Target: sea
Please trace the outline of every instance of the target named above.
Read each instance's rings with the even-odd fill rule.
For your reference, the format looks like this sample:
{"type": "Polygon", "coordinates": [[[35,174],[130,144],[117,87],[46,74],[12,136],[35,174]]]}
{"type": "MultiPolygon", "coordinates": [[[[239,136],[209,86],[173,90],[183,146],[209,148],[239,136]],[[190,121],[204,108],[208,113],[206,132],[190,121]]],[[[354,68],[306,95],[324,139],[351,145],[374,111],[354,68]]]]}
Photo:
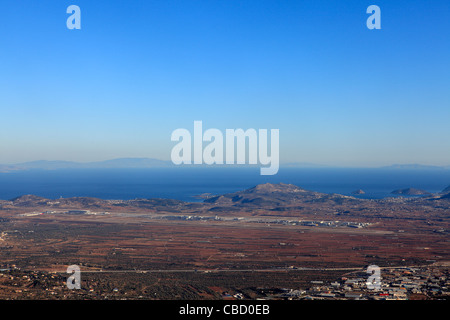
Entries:
{"type": "Polygon", "coordinates": [[[102,199],[166,198],[194,202],[204,201],[197,196],[206,193],[217,195],[239,191],[264,183],[289,183],[308,190],[332,194],[334,193],[368,199],[377,199],[395,196],[391,192],[396,189],[413,188],[422,189],[432,193],[439,193],[450,184],[450,170],[427,169],[359,168],[280,168],[278,174],[271,176],[261,176],[259,168],[231,167],[170,167],[164,168],[130,169],[71,169],[49,170],[34,170],[0,173],[0,199],[9,200],[22,195],[31,194],[51,199],[71,197],[94,197],[102,199]],[[359,189],[363,190],[366,194],[356,195],[352,192],[359,189]]]}

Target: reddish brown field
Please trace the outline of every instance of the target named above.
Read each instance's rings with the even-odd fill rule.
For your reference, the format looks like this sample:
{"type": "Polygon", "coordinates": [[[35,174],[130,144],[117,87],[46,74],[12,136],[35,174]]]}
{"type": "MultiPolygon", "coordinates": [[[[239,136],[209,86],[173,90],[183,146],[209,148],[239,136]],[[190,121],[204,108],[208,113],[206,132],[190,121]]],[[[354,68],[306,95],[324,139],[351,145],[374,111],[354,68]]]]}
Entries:
{"type": "Polygon", "coordinates": [[[448,212],[447,202],[425,202],[421,205],[407,202],[383,203],[370,202],[328,203],[304,202],[301,207],[287,205],[281,210],[248,209],[228,211],[225,206],[216,213],[214,205],[206,204],[194,207],[176,203],[167,211],[152,208],[91,205],[83,208],[82,202],[70,200],[69,204],[54,206],[33,206],[29,203],[19,206],[7,202],[0,211],[0,267],[10,272],[0,277],[0,297],[33,298],[49,298],[48,292],[65,297],[94,297],[96,290],[101,290],[103,298],[113,292],[115,297],[178,298],[195,299],[230,298],[227,292],[245,292],[247,298],[257,298],[259,288],[306,287],[315,279],[335,280],[349,271],[362,270],[372,263],[381,267],[445,265],[449,261],[448,212]],[[66,267],[74,264],[80,266],[87,285],[83,295],[65,290],[66,267]],[[364,223],[359,228],[340,225],[328,226],[309,226],[290,223],[313,220],[317,222],[338,221],[348,223],[364,223]],[[68,214],[67,210],[86,209],[100,214],[68,214]],[[181,217],[204,217],[199,220],[181,217]]]}
{"type": "Polygon", "coordinates": [[[236,221],[174,221],[120,217],[84,216],[77,217],[61,215],[44,215],[35,217],[25,217],[15,220],[13,227],[16,232],[8,234],[1,243],[0,251],[2,262],[19,265],[23,268],[46,270],[54,265],[83,264],[105,269],[125,268],[149,270],[158,269],[264,269],[283,267],[355,267],[374,263],[383,266],[414,264],[422,264],[429,260],[440,260],[448,258],[448,239],[445,235],[411,227],[409,222],[393,225],[376,224],[363,229],[294,226],[236,221]]]}

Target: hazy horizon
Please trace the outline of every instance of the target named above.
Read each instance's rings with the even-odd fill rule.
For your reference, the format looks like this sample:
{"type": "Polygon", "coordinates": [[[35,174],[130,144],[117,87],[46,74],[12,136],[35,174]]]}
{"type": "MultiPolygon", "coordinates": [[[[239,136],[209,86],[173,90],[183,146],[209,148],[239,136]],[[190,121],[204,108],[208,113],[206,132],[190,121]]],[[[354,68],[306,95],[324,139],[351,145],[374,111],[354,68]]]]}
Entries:
{"type": "MultiPolygon", "coordinates": [[[[5,163],[0,163],[0,166],[14,166],[37,163],[35,164],[41,163],[51,165],[52,163],[85,164],[96,164],[121,162],[125,164],[132,163],[136,163],[137,160],[144,161],[154,161],[157,163],[163,163],[175,168],[187,167],[188,168],[209,167],[210,165],[203,164],[199,165],[195,164],[187,165],[174,165],[170,159],[161,159],[149,157],[119,157],[121,158],[116,158],[88,161],[76,161],[60,159],[38,159],[29,161],[5,163]]],[[[421,168],[441,168],[450,169],[450,164],[444,165],[438,165],[415,163],[386,163],[385,165],[371,166],[341,166],[330,163],[331,164],[304,162],[281,162],[280,167],[298,167],[331,168],[359,168],[363,169],[392,167],[408,168],[412,168],[416,167],[421,168]]],[[[230,168],[234,166],[239,167],[252,166],[254,167],[259,165],[250,165],[246,164],[240,165],[229,165],[225,164],[219,165],[216,164],[217,167],[228,167],[230,168]]]]}

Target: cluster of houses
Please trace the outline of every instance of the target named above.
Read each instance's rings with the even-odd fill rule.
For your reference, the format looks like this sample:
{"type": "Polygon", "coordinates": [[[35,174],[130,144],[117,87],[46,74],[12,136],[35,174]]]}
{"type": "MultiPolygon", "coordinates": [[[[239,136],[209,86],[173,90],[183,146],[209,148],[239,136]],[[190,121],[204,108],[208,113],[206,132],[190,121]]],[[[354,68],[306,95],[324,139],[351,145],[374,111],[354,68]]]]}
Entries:
{"type": "Polygon", "coordinates": [[[448,299],[450,296],[450,273],[448,269],[414,268],[394,268],[382,270],[381,288],[373,290],[369,289],[367,285],[367,277],[343,277],[336,281],[329,283],[322,281],[312,281],[310,288],[306,290],[292,289],[281,289],[284,291],[271,297],[275,299],[330,299],[383,300],[433,299],[448,299]]]}
{"type": "Polygon", "coordinates": [[[360,228],[364,228],[370,225],[370,223],[359,222],[337,221],[328,221],[300,220],[272,219],[259,219],[238,217],[230,218],[226,217],[210,216],[184,215],[172,215],[168,216],[161,216],[160,219],[174,220],[195,221],[209,221],[213,220],[216,221],[243,221],[255,223],[275,224],[290,225],[295,226],[326,227],[341,227],[360,228]]]}
{"type": "Polygon", "coordinates": [[[161,219],[172,220],[181,220],[188,221],[186,220],[197,221],[208,221],[212,220],[217,221],[221,221],[224,219],[217,216],[207,216],[187,215],[175,215],[173,216],[164,216],[160,217],[161,219]]]}
{"type": "Polygon", "coordinates": [[[291,225],[305,226],[318,227],[343,227],[360,228],[364,228],[370,225],[370,223],[358,222],[336,221],[326,221],[320,220],[322,221],[306,220],[288,220],[282,219],[272,220],[262,219],[255,222],[266,223],[276,224],[291,225]]]}
{"type": "Polygon", "coordinates": [[[28,217],[43,215],[61,214],[78,215],[104,215],[111,214],[108,212],[95,212],[88,210],[67,210],[65,211],[61,210],[57,211],[53,210],[49,210],[47,211],[31,212],[27,213],[19,214],[19,216],[28,217]]]}

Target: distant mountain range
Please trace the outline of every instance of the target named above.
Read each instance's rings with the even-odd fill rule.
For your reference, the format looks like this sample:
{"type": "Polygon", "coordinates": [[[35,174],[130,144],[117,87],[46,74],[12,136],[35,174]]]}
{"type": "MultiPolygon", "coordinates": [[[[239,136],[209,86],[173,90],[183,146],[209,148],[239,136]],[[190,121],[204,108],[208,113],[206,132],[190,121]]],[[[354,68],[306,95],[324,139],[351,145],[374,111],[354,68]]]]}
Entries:
{"type": "Polygon", "coordinates": [[[424,169],[429,170],[439,170],[446,169],[446,170],[450,169],[450,166],[436,166],[430,165],[412,164],[393,164],[395,165],[386,166],[381,168],[390,169],[408,169],[415,170],[419,169],[424,170],[424,169]]]}
{"type": "Polygon", "coordinates": [[[46,170],[66,169],[85,168],[143,168],[164,167],[168,167],[173,165],[171,161],[167,161],[150,158],[119,158],[110,160],[93,162],[86,162],[60,161],[52,161],[42,160],[6,165],[0,165],[0,172],[7,172],[35,169],[46,170]]]}
{"type": "MultiPolygon", "coordinates": [[[[42,160],[12,164],[0,164],[0,172],[10,172],[36,169],[41,170],[73,169],[80,168],[147,168],[169,167],[174,166],[172,162],[168,161],[151,158],[119,158],[110,160],[91,162],[86,162],[64,161],[56,160],[52,161],[48,160],[42,160]]],[[[394,169],[417,170],[449,170],[450,166],[435,166],[415,164],[395,164],[390,166],[378,167],[382,169],[394,169]]],[[[281,167],[292,168],[331,168],[335,166],[320,165],[311,163],[299,162],[297,163],[287,163],[281,164],[281,167]]]]}

